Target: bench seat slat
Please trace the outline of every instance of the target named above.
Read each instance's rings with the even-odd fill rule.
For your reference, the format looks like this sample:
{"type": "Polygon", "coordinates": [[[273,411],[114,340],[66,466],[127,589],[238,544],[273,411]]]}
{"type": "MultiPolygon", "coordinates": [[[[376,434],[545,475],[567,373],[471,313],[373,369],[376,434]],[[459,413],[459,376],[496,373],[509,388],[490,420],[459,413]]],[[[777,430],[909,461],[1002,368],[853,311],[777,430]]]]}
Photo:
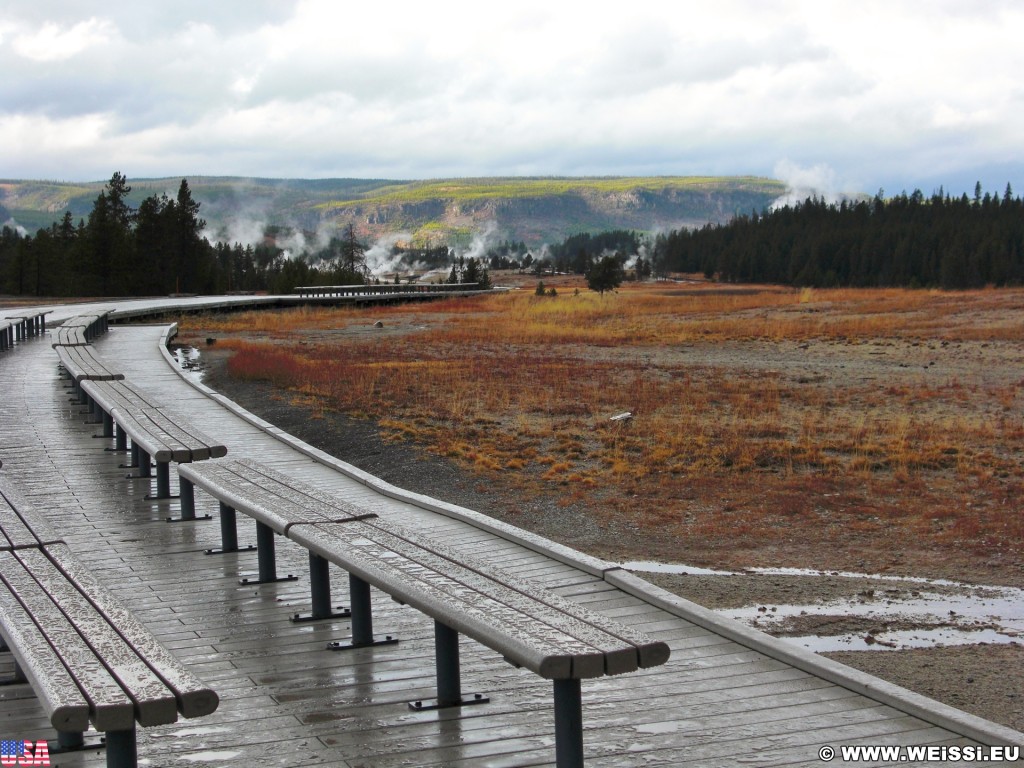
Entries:
{"type": "Polygon", "coordinates": [[[109,413],[114,409],[120,407],[130,409],[159,408],[158,404],[149,400],[146,395],[122,379],[115,381],[82,381],[82,388],[90,397],[98,403],[103,410],[109,413]]]}
{"type": "Polygon", "coordinates": [[[135,717],[141,725],[148,726],[172,723],[177,720],[177,707],[175,698],[163,683],[108,621],[82,593],[41,550],[22,550],[16,556],[50,596],[70,622],[83,637],[88,637],[87,644],[96,655],[103,659],[108,670],[135,705],[135,717]]]}
{"type": "Polygon", "coordinates": [[[17,548],[52,544],[64,541],[41,512],[17,489],[0,476],[0,529],[3,534],[0,538],[0,548],[8,548],[3,545],[6,540],[10,548],[17,548]]]}
{"type": "Polygon", "coordinates": [[[126,408],[116,407],[110,413],[115,422],[157,462],[175,461],[180,462],[196,461],[226,455],[227,449],[193,427],[183,428],[185,421],[165,409],[157,410],[131,411],[126,408]]]}
{"type": "Polygon", "coordinates": [[[140,411],[130,411],[118,406],[109,413],[119,427],[123,428],[134,444],[138,445],[156,462],[168,462],[172,461],[187,462],[191,460],[191,451],[168,432],[149,415],[140,411]]]}
{"type": "Polygon", "coordinates": [[[107,617],[118,632],[133,648],[137,649],[144,660],[171,691],[177,700],[177,708],[186,719],[208,715],[217,709],[220,700],[214,690],[206,686],[179,661],[171,652],[167,650],[119,599],[105,587],[85,568],[81,567],[67,546],[55,546],[48,549],[51,559],[59,570],[80,586],[92,604],[107,617]]]}
{"type": "Polygon", "coordinates": [[[227,448],[191,424],[188,419],[172,409],[162,407],[145,392],[124,381],[82,381],[81,386],[86,395],[91,398],[124,429],[127,434],[157,462],[188,462],[222,457],[227,454],[227,448]]]}
{"type": "Polygon", "coordinates": [[[286,487],[285,493],[291,498],[302,496],[303,502],[326,507],[330,509],[326,516],[336,519],[340,516],[358,517],[364,514],[364,510],[349,502],[332,495],[309,484],[288,476],[254,460],[243,458],[230,462],[236,465],[235,471],[239,476],[257,479],[264,484],[268,481],[286,487]]]}
{"type": "Polygon", "coordinates": [[[51,346],[84,346],[90,343],[89,334],[97,331],[101,332],[106,329],[107,317],[112,310],[108,310],[97,313],[72,317],[66,320],[56,328],[56,340],[51,346]]]}
{"type": "Polygon", "coordinates": [[[0,552],[0,578],[31,615],[47,641],[60,655],[77,659],[70,672],[90,703],[92,723],[99,730],[126,730],[134,726],[134,705],[121,689],[108,675],[102,665],[74,627],[22,566],[13,552],[0,552]]]}
{"type": "Polygon", "coordinates": [[[90,706],[77,684],[32,618],[5,583],[0,579],[0,628],[7,644],[25,673],[48,715],[52,726],[59,731],[82,732],[89,727],[90,706]]]}
{"type": "Polygon", "coordinates": [[[227,447],[207,434],[178,412],[169,408],[161,408],[160,412],[167,421],[171,430],[191,449],[193,461],[224,457],[227,453],[227,447]]]}
{"type": "Polygon", "coordinates": [[[124,379],[124,374],[114,370],[101,359],[90,344],[80,346],[57,346],[56,351],[61,364],[70,377],[78,383],[87,380],[117,380],[124,379]]]}
{"type": "Polygon", "coordinates": [[[611,675],[634,671],[639,667],[657,666],[668,660],[669,650],[663,642],[656,641],[618,622],[599,615],[582,605],[472,556],[463,555],[432,539],[425,539],[414,532],[383,520],[372,520],[365,524],[390,537],[386,545],[397,550],[403,546],[410,556],[494,599],[513,605],[525,600],[542,604],[551,609],[543,618],[553,626],[603,650],[607,656],[605,674],[611,675]]]}
{"type": "Polygon", "coordinates": [[[410,560],[365,536],[364,524],[346,524],[298,525],[291,530],[290,538],[400,600],[497,651],[516,663],[546,678],[598,677],[604,673],[604,661],[601,651],[544,626],[525,621],[524,614],[497,603],[492,603],[410,560]]]}
{"type": "Polygon", "coordinates": [[[56,329],[57,339],[53,344],[54,347],[61,346],[83,346],[89,344],[85,334],[85,326],[75,326],[63,325],[56,329]]]}
{"type": "Polygon", "coordinates": [[[257,468],[244,461],[205,464],[201,467],[179,467],[179,475],[199,484],[225,503],[238,509],[270,527],[277,533],[285,535],[291,525],[301,522],[316,523],[360,518],[364,514],[354,506],[340,502],[329,503],[305,493],[306,489],[283,483],[274,488],[266,487],[267,479],[277,483],[277,479],[265,474],[265,468],[257,468]]]}

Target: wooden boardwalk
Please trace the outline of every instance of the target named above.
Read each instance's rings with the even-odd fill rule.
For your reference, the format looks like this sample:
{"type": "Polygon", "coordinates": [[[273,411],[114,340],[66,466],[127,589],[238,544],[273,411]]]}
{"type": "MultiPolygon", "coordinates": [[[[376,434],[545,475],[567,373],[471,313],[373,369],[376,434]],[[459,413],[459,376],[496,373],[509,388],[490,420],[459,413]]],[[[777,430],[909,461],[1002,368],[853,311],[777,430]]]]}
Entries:
{"type": "MultiPolygon", "coordinates": [[[[222,705],[211,717],[139,731],[139,757],[153,766],[342,766],[350,768],[405,766],[552,766],[554,730],[550,683],[509,665],[482,646],[463,639],[463,689],[490,695],[490,705],[438,712],[412,712],[405,702],[434,695],[433,624],[428,618],[375,592],[375,630],[400,637],[400,644],[339,654],[325,650],[325,643],[348,635],[347,619],[293,625],[287,617],[309,609],[306,551],[278,538],[278,572],[298,575],[300,580],[260,586],[240,586],[239,577],[256,571],[255,551],[205,557],[202,550],[220,545],[216,509],[209,498],[197,492],[197,512],[214,515],[213,521],[167,523],[178,502],[145,500],[153,480],[127,480],[122,457],[90,426],[58,376],[56,355],[45,336],[0,353],[0,457],[7,472],[45,508],[77,554],[193,672],[219,692],[222,705]]],[[[256,458],[474,555],[483,557],[670,644],[673,656],[665,666],[583,683],[586,764],[596,766],[822,765],[817,750],[824,744],[921,744],[1022,743],[1023,736],[768,638],[661,591],[602,562],[459,509],[387,486],[236,411],[188,383],[167,361],[158,344],[166,326],[115,326],[96,346],[134,382],[159,394],[228,446],[230,458],[256,458]]],[[[29,686],[0,688],[0,734],[5,739],[44,739],[53,735],[29,686]]],[[[102,752],[54,757],[54,766],[104,766],[102,752]]],[[[346,574],[334,570],[331,587],[337,604],[346,602],[346,574]]],[[[254,542],[252,522],[239,518],[241,544],[254,542]]],[[[10,660],[0,655],[0,676],[10,672],[10,660]]]]}

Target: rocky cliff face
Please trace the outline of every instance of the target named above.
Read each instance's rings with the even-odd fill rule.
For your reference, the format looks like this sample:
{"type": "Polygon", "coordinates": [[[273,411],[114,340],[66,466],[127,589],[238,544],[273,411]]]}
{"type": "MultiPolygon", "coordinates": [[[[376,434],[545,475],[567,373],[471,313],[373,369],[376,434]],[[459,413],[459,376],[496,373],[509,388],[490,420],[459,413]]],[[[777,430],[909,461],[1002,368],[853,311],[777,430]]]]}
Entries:
{"type": "Polygon", "coordinates": [[[613,192],[586,189],[560,194],[528,196],[489,196],[469,200],[440,198],[414,202],[358,203],[331,208],[322,215],[321,226],[346,227],[350,222],[363,237],[376,238],[395,232],[404,232],[415,238],[431,238],[436,242],[446,237],[456,240],[467,233],[491,226],[501,239],[522,240],[532,245],[558,241],[578,232],[624,229],[652,232],[724,222],[738,214],[761,211],[783,192],[780,186],[763,184],[750,187],[652,190],[640,188],[613,192]]]}

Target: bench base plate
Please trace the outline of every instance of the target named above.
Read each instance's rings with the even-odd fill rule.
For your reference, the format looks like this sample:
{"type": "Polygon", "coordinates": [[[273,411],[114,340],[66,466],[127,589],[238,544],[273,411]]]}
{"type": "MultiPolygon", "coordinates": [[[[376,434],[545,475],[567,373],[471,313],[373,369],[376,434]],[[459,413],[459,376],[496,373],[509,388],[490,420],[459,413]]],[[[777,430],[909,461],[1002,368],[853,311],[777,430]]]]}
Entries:
{"type": "Polygon", "coordinates": [[[68,745],[62,745],[59,740],[48,740],[47,745],[49,755],[73,753],[88,750],[101,750],[106,748],[106,738],[100,735],[93,736],[85,736],[80,744],[68,745]]]}
{"type": "Polygon", "coordinates": [[[242,552],[247,552],[256,550],[256,545],[246,545],[233,549],[213,548],[204,550],[204,555],[220,555],[237,553],[242,552]]]}
{"type": "Polygon", "coordinates": [[[291,574],[290,575],[277,577],[271,579],[249,578],[241,578],[238,584],[248,586],[293,581],[297,581],[299,577],[291,574]]]}
{"type": "MultiPolygon", "coordinates": [[[[191,517],[168,517],[164,520],[169,523],[180,522],[207,521],[212,519],[212,515],[199,515],[191,517]]],[[[173,496],[171,497],[164,497],[167,498],[181,498],[177,496],[173,496]]]]}
{"type": "Polygon", "coordinates": [[[342,606],[338,606],[338,611],[329,614],[325,616],[315,616],[311,613],[307,614],[294,614],[289,620],[294,623],[305,623],[331,619],[346,618],[350,618],[352,614],[351,610],[342,606]]]}
{"type": "Polygon", "coordinates": [[[333,651],[341,651],[362,648],[380,646],[397,644],[399,639],[390,635],[386,635],[383,639],[375,639],[371,641],[355,642],[338,641],[327,643],[326,649],[333,651]]]}
{"type": "Polygon", "coordinates": [[[409,709],[415,711],[427,711],[489,703],[490,698],[481,694],[464,695],[458,702],[442,703],[437,699],[408,702],[409,709]]]}

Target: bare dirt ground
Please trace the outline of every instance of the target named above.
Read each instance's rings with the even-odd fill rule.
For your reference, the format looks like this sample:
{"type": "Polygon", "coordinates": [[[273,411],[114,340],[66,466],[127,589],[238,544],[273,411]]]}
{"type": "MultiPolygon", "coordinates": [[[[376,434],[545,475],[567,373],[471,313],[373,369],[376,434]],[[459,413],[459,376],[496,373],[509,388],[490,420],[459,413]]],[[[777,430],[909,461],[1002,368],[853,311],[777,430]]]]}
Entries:
{"type": "MultiPolygon", "coordinates": [[[[880,483],[867,471],[812,483],[778,479],[778,472],[750,473],[744,482],[695,485],[661,499],[642,483],[586,498],[567,498],[564,489],[507,472],[485,472],[444,456],[416,439],[398,440],[374,420],[353,418],[293,392],[227,375],[228,350],[204,342],[221,332],[190,326],[178,341],[201,348],[206,383],[283,429],[391,483],[477,510],[614,562],[657,561],[740,571],[740,576],[641,574],[656,584],[712,609],[824,604],[892,590],[907,598],[915,589],[876,579],[841,576],[840,572],[946,579],[969,585],[1024,586],[1024,564],[1017,551],[974,541],[945,514],[938,511],[920,536],[902,533],[901,511],[913,505],[979,506],[981,516],[1019,508],[1020,476],[1012,467],[1012,451],[995,440],[984,446],[987,424],[1019,416],[1024,350],[1019,340],[958,333],[951,338],[878,333],[877,338],[743,339],[711,344],[665,346],[641,364],[662,370],[715,371],[771,380],[783,394],[811,392],[834,417],[855,419],[886,402],[899,401],[912,411],[923,396],[933,417],[969,427],[973,435],[959,446],[962,473],[941,468],[945,447],[936,447],[940,468],[880,483]],[[631,517],[594,514],[600,501],[689,510],[680,525],[644,525],[631,517]],[[702,514],[741,523],[752,511],[765,522],[761,529],[698,526],[702,514]],[[742,571],[750,566],[786,566],[820,571],[811,576],[753,575],[742,571]],[[800,514],[778,513],[788,496],[800,499],[800,514]],[[842,515],[856,509],[855,525],[842,515]],[[997,392],[981,404],[980,392],[997,392]]],[[[923,649],[846,651],[825,654],[846,664],[1017,730],[1024,730],[1024,640],[1006,644],[953,645],[923,649]]],[[[871,637],[879,631],[879,618],[848,614],[839,609],[765,624],[764,629],[776,635],[850,634],[871,637]]],[[[425,329],[424,319],[414,313],[387,316],[384,329],[372,329],[373,318],[301,334],[300,344],[344,344],[346,340],[382,334],[414,337],[425,329]]],[[[1011,312],[1024,312],[1024,293],[1001,297],[987,310],[970,309],[969,316],[942,321],[980,328],[999,326],[1011,312]]],[[[958,623],[947,617],[902,616],[897,607],[884,619],[889,628],[929,630],[958,623]]],[[[602,359],[637,364],[636,353],[604,346],[602,359]]],[[[295,338],[252,331],[236,334],[242,338],[295,344],[295,338]]],[[[828,310],[819,306],[784,308],[775,314],[784,322],[786,313],[810,315],[828,310]]],[[[927,589],[962,595],[976,594],[972,586],[931,586],[927,589]]],[[[911,325],[919,320],[910,312],[901,321],[911,325]]],[[[929,448],[925,439],[914,449],[924,454],[929,448]]]]}

